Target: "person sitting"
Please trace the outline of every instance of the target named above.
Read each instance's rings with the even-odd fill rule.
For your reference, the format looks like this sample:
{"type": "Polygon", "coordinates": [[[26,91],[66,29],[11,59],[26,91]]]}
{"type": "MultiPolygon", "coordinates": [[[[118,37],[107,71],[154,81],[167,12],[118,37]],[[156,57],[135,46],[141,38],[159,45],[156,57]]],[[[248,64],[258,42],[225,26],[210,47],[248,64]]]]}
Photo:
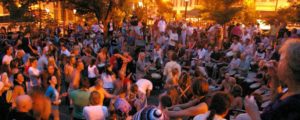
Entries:
{"type": "Polygon", "coordinates": [[[209,85],[207,81],[196,79],[198,80],[194,80],[193,84],[191,85],[194,96],[194,99],[184,104],[175,105],[171,107],[170,107],[169,111],[166,111],[166,114],[170,117],[174,118],[175,117],[190,117],[207,112],[208,110],[208,106],[206,102],[206,97],[204,96],[208,93],[208,89],[209,85]],[[175,111],[176,109],[180,109],[179,111],[175,111]]]}
{"type": "Polygon", "coordinates": [[[16,98],[16,109],[11,111],[8,116],[8,120],[34,120],[33,115],[32,117],[29,113],[32,108],[32,100],[30,96],[26,95],[21,95],[16,98]]]}
{"type": "Polygon", "coordinates": [[[299,112],[300,102],[300,74],[300,52],[298,51],[300,48],[300,39],[288,39],[283,45],[280,50],[281,58],[278,64],[274,63],[270,66],[268,68],[269,73],[271,77],[271,81],[273,101],[266,107],[262,113],[259,112],[259,109],[253,97],[246,96],[245,101],[244,100],[246,111],[248,113],[252,120],[281,120],[285,119],[290,120],[296,120],[300,119],[300,110],[299,112]],[[278,91],[278,88],[281,88],[279,79],[283,81],[288,87],[288,91],[285,93],[278,91]]]}
{"type": "Polygon", "coordinates": [[[90,106],[85,106],[83,110],[83,114],[85,118],[85,119],[90,120],[103,120],[107,118],[109,114],[108,111],[107,107],[101,105],[100,100],[101,99],[103,99],[97,91],[93,91],[93,93],[92,91],[89,98],[90,106]]]}
{"type": "Polygon", "coordinates": [[[211,103],[209,107],[209,111],[203,114],[200,114],[194,117],[194,120],[226,120],[225,117],[229,111],[231,104],[232,100],[230,95],[228,93],[222,92],[217,92],[212,98],[211,103]]]}
{"type": "Polygon", "coordinates": [[[172,106],[172,102],[171,97],[167,95],[162,95],[164,96],[160,96],[159,101],[158,109],[159,108],[161,110],[166,110],[167,108],[172,106]]]}

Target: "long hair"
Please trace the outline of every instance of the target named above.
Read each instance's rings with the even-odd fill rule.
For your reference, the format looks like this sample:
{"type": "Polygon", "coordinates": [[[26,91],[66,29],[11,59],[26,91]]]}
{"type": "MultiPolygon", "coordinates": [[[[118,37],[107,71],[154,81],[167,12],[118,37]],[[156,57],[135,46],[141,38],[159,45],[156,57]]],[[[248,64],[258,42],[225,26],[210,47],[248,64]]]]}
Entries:
{"type": "Polygon", "coordinates": [[[206,119],[207,120],[213,120],[216,113],[217,114],[219,115],[227,113],[229,108],[230,108],[232,100],[232,96],[231,98],[230,94],[223,92],[217,92],[213,97],[211,103],[210,108],[209,106],[210,113],[206,119]]]}

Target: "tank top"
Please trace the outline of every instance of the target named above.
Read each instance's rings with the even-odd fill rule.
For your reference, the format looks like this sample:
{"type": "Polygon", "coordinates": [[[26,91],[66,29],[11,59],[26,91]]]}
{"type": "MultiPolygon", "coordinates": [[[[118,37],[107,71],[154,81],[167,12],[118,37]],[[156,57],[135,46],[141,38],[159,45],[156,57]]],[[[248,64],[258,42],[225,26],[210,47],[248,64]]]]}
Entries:
{"type": "Polygon", "coordinates": [[[92,65],[94,66],[88,66],[88,78],[96,78],[96,72],[95,74],[96,65],[92,65]]]}

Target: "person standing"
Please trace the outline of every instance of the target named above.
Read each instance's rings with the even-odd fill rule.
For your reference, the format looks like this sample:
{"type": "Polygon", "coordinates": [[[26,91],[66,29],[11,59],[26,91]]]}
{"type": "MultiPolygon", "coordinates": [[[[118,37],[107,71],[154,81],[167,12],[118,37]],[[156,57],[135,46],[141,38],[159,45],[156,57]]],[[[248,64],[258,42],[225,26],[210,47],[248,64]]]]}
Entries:
{"type": "Polygon", "coordinates": [[[71,91],[70,93],[70,97],[73,102],[74,108],[73,115],[72,113],[73,120],[84,120],[85,118],[83,114],[83,111],[84,107],[89,105],[89,101],[90,93],[88,90],[89,85],[88,80],[81,80],[81,84],[79,85],[81,85],[79,89],[71,91]]]}
{"type": "Polygon", "coordinates": [[[53,117],[54,120],[59,120],[59,106],[61,102],[60,98],[66,95],[67,94],[62,94],[60,97],[58,90],[56,88],[57,83],[57,79],[56,76],[52,75],[54,76],[50,76],[50,78],[48,78],[48,83],[49,85],[45,93],[45,97],[46,95],[49,99],[50,98],[52,106],[51,105],[51,109],[53,117]]]}
{"type": "Polygon", "coordinates": [[[162,16],[158,23],[158,27],[160,32],[163,33],[167,32],[166,31],[167,24],[163,17],[162,16]]]}
{"type": "Polygon", "coordinates": [[[100,103],[100,99],[103,99],[97,91],[93,91],[90,95],[89,100],[89,104],[90,104],[89,106],[85,106],[83,110],[83,114],[85,118],[85,119],[90,120],[104,120],[109,116],[107,107],[101,105],[103,104],[100,103]]]}
{"type": "Polygon", "coordinates": [[[28,70],[28,71],[30,82],[29,86],[31,87],[29,87],[30,89],[35,88],[39,88],[41,85],[40,75],[41,73],[39,69],[38,68],[38,60],[35,58],[31,58],[30,61],[31,65],[28,70]]]}
{"type": "Polygon", "coordinates": [[[110,37],[112,37],[114,30],[114,24],[112,19],[111,19],[108,24],[107,26],[108,32],[107,36],[110,37]]]}

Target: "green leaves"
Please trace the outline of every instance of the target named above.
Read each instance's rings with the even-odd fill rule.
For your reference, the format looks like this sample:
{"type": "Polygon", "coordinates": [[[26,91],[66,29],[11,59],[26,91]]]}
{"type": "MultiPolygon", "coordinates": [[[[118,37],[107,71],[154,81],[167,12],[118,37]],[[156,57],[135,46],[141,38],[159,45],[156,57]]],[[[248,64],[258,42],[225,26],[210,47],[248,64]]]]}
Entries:
{"type": "Polygon", "coordinates": [[[202,5],[203,4],[201,12],[206,15],[206,17],[222,25],[223,25],[228,22],[239,12],[243,9],[242,5],[236,4],[240,2],[240,0],[206,0],[208,1],[203,1],[202,5]]]}

